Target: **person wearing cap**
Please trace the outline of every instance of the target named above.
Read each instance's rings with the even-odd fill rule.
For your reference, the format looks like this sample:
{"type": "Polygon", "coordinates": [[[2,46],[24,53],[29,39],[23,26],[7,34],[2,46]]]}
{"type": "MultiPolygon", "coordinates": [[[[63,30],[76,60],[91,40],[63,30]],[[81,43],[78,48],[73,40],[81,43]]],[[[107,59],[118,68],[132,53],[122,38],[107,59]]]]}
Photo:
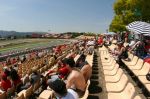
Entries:
{"type": "Polygon", "coordinates": [[[55,79],[57,80],[52,81],[54,80],[48,80],[47,85],[48,83],[48,85],[54,92],[55,97],[58,99],[79,99],[79,97],[77,93],[73,90],[72,89],[68,89],[67,90],[66,85],[64,81],[60,79],[55,79]]]}
{"type": "Polygon", "coordinates": [[[66,62],[66,66],[68,67],[70,73],[69,74],[67,78],[66,85],[67,88],[72,88],[73,89],[78,93],[79,97],[82,97],[83,96],[85,92],[86,84],[84,77],[80,70],[75,67],[75,62],[73,58],[68,58],[66,62]]]}

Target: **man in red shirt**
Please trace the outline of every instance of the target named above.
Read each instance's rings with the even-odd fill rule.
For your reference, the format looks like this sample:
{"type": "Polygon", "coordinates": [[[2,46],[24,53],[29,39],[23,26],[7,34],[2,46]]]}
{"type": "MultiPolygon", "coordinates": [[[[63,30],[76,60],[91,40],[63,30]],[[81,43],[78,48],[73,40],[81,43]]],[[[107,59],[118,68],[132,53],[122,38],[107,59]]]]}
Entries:
{"type": "Polygon", "coordinates": [[[48,74],[50,75],[54,73],[54,74],[56,73],[60,74],[58,75],[60,79],[61,78],[64,79],[69,73],[69,69],[67,67],[65,63],[66,59],[63,60],[61,60],[58,62],[58,66],[59,64],[58,70],[50,70],[48,74]]]}
{"type": "Polygon", "coordinates": [[[98,40],[98,44],[101,46],[103,43],[103,37],[101,35],[98,40]]]}
{"type": "Polygon", "coordinates": [[[2,74],[1,87],[4,91],[7,91],[8,88],[11,88],[11,81],[6,78],[8,77],[4,74],[2,74]]]}

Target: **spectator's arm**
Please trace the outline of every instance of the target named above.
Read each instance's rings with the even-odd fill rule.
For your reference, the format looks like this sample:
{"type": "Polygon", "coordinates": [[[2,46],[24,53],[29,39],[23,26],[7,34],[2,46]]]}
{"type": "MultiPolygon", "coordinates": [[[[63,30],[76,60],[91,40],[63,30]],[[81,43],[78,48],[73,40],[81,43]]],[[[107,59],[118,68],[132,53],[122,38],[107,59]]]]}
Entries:
{"type": "Polygon", "coordinates": [[[74,78],[68,78],[67,81],[66,86],[68,90],[69,87],[70,89],[73,84],[74,78]]]}

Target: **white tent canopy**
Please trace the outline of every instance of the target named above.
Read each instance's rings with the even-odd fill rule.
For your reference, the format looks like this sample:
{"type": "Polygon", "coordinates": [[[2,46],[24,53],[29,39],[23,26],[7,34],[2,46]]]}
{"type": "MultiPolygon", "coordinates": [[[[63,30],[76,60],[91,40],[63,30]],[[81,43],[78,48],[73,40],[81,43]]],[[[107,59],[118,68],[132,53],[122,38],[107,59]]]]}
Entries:
{"type": "Polygon", "coordinates": [[[107,32],[109,33],[104,33],[102,34],[109,35],[113,35],[117,33],[111,32],[107,32]]]}

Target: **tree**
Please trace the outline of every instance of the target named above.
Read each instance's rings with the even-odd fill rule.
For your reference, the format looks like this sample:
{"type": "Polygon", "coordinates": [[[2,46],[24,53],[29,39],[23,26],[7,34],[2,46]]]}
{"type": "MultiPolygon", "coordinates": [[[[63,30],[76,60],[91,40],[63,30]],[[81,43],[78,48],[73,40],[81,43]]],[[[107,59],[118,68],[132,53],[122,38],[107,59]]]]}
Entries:
{"type": "Polygon", "coordinates": [[[113,19],[109,29],[110,29],[110,31],[116,32],[120,31],[124,31],[125,29],[125,25],[124,27],[123,22],[121,18],[123,16],[119,15],[114,16],[114,19],[113,19]]]}
{"type": "Polygon", "coordinates": [[[110,25],[109,30],[115,32],[121,31],[125,31],[125,29],[126,31],[125,26],[134,21],[141,21],[150,22],[150,0],[116,0],[114,3],[113,7],[115,15],[110,25]]]}

